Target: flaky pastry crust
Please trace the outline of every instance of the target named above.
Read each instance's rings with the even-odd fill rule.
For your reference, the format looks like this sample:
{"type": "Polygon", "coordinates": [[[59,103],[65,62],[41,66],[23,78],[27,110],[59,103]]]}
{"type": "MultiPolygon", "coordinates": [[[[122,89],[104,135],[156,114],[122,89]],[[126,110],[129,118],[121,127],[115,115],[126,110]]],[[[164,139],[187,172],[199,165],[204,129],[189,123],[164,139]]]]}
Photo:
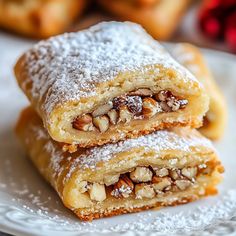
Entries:
{"type": "MultiPolygon", "coordinates": [[[[208,98],[201,84],[185,69],[180,65],[154,40],[139,26],[133,23],[105,22],[83,31],[59,36],[38,44],[20,58],[15,67],[15,72],[18,83],[42,119],[51,137],[56,141],[86,147],[94,146],[140,136],[156,130],[176,126],[186,126],[197,127],[201,126],[203,117],[208,108],[208,98]],[[97,109],[105,104],[106,106],[116,98],[126,95],[140,89],[147,89],[155,95],[161,92],[171,93],[170,97],[174,97],[174,102],[187,101],[185,108],[168,112],[162,111],[150,117],[141,116],[137,119],[126,121],[117,122],[105,129],[100,127],[97,120],[93,121],[97,129],[93,126],[88,128],[91,133],[75,124],[73,122],[87,114],[91,115],[97,109]]],[[[103,122],[109,123],[106,113],[103,122]]],[[[155,110],[160,104],[152,100],[155,104],[155,110]]]]}
{"type": "Polygon", "coordinates": [[[107,216],[111,216],[131,212],[135,212],[151,208],[183,204],[200,198],[204,196],[211,195],[216,193],[216,185],[221,179],[221,173],[223,169],[209,140],[200,135],[197,131],[186,128],[161,131],[135,139],[132,139],[89,149],[80,149],[76,152],[72,154],[62,151],[60,145],[51,139],[44,128],[41,120],[32,108],[26,108],[21,115],[16,128],[16,132],[20,140],[27,151],[28,155],[40,173],[53,187],[57,191],[65,206],[72,210],[82,220],[90,220],[107,216]]]}

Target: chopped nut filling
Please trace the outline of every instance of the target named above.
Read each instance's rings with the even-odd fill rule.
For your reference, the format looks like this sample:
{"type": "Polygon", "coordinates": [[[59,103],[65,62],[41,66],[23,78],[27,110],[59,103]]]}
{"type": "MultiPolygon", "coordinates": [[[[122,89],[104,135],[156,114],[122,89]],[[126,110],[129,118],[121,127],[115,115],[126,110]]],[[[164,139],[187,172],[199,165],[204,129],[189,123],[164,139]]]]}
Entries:
{"type": "Polygon", "coordinates": [[[188,100],[179,98],[173,95],[170,91],[166,90],[162,90],[155,95],[150,89],[141,88],[127,94],[116,97],[111,101],[98,107],[90,114],[85,114],[81,116],[76,118],[72,123],[72,127],[78,130],[90,132],[93,131],[98,130],[102,133],[107,131],[111,125],[115,125],[120,122],[127,123],[135,119],[143,119],[150,118],[159,113],[168,112],[174,112],[180,109],[184,109],[188,104],[188,100]]]}
{"type": "MultiPolygon", "coordinates": [[[[137,199],[148,198],[153,198],[158,195],[162,195],[169,192],[183,191],[187,189],[196,182],[196,177],[200,174],[208,174],[203,171],[208,168],[205,164],[202,164],[197,167],[185,167],[181,169],[169,169],[162,167],[163,168],[140,166],[136,167],[135,169],[122,175],[118,174],[113,175],[105,176],[102,183],[89,183],[86,181],[82,181],[79,185],[79,191],[82,193],[88,192],[90,199],[99,202],[103,201],[107,198],[108,194],[115,198],[127,198],[131,196],[137,199]]],[[[209,169],[208,175],[210,171],[209,169]]]]}

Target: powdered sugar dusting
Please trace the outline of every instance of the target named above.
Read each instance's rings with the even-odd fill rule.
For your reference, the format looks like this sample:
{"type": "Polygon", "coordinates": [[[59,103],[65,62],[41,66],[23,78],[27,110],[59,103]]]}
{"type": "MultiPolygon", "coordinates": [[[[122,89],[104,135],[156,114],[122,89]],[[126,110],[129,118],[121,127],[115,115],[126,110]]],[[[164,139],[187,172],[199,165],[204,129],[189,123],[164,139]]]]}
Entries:
{"type": "Polygon", "coordinates": [[[97,164],[102,161],[103,162],[109,161],[112,158],[118,153],[127,151],[133,148],[138,147],[143,147],[148,150],[149,149],[155,150],[157,152],[164,150],[177,150],[175,149],[186,151],[191,151],[191,148],[197,145],[210,147],[212,148],[211,142],[204,138],[196,138],[191,136],[189,137],[182,137],[176,133],[169,131],[165,130],[161,130],[151,134],[139,137],[140,138],[125,140],[126,141],[121,141],[117,143],[107,144],[102,146],[89,149],[82,155],[76,161],[84,168],[97,169],[97,164]]]}
{"type": "MultiPolygon", "coordinates": [[[[77,168],[84,169],[88,168],[94,171],[99,170],[99,163],[103,162],[105,164],[109,162],[113,158],[115,158],[117,153],[128,151],[133,148],[138,147],[143,147],[147,151],[154,150],[157,152],[164,150],[174,150],[191,151],[193,147],[195,148],[202,146],[212,149],[213,147],[210,141],[202,136],[198,137],[190,133],[190,134],[183,136],[176,132],[166,130],[163,130],[147,135],[134,139],[130,139],[116,143],[108,144],[102,146],[94,147],[89,149],[85,149],[83,153],[78,156],[74,153],[71,159],[70,154],[66,153],[66,154],[50,139],[48,135],[40,135],[46,142],[44,149],[52,156],[51,160],[51,166],[57,175],[61,173],[62,171],[60,164],[64,157],[70,158],[70,169],[67,175],[66,179],[68,179],[71,175],[77,168]]],[[[42,126],[38,125],[36,126],[32,126],[32,131],[37,138],[38,136],[38,131],[40,128],[41,132],[47,132],[42,126]]]]}
{"type": "MultiPolygon", "coordinates": [[[[205,233],[207,235],[228,235],[229,232],[236,232],[235,222],[236,220],[236,190],[230,190],[216,200],[213,204],[210,200],[208,203],[203,201],[199,202],[199,206],[192,204],[191,209],[184,206],[169,208],[168,210],[154,211],[150,211],[132,214],[132,217],[125,216],[115,217],[108,219],[103,219],[90,222],[80,222],[76,219],[72,217],[67,217],[66,213],[60,212],[56,213],[49,212],[45,210],[35,208],[24,205],[23,206],[25,212],[18,210],[17,215],[24,219],[27,214],[28,218],[32,219],[31,226],[33,222],[37,228],[37,221],[41,226],[46,224],[46,228],[56,229],[62,231],[66,235],[71,235],[72,232],[87,233],[120,233],[129,232],[133,235],[137,235],[133,232],[142,232],[142,235],[150,235],[151,232],[157,235],[193,235],[194,231],[198,235],[205,233]]],[[[40,230],[44,230],[42,226],[40,230]]]]}
{"type": "Polygon", "coordinates": [[[26,55],[25,65],[27,72],[28,82],[32,82],[32,92],[31,90],[32,99],[38,104],[40,109],[45,111],[48,116],[56,105],[69,101],[77,101],[84,97],[96,95],[96,84],[112,80],[121,72],[139,70],[145,70],[144,66],[152,66],[155,64],[161,64],[168,68],[173,68],[177,70],[183,78],[190,81],[195,79],[191,74],[174,60],[170,56],[160,45],[157,41],[153,40],[140,26],[132,23],[110,22],[104,22],[92,27],[87,30],[75,33],[66,34],[52,38],[46,41],[42,41],[31,49],[26,55]],[[40,106],[40,101],[45,95],[46,101],[40,106]]]}

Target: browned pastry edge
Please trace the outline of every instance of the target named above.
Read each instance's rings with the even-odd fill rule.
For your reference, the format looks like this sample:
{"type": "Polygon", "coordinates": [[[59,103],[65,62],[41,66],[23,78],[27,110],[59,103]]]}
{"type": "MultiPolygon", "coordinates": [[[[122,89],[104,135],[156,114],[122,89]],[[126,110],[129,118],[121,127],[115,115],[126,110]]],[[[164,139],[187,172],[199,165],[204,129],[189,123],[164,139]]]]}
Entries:
{"type": "MultiPolygon", "coordinates": [[[[203,122],[188,121],[190,122],[178,122],[166,123],[164,122],[156,126],[149,130],[142,130],[135,132],[137,133],[130,132],[126,133],[126,137],[122,139],[119,139],[119,141],[121,141],[132,138],[137,138],[140,136],[146,135],[153,132],[160,130],[167,129],[174,127],[187,127],[185,126],[194,127],[200,127],[202,123],[203,122]]],[[[117,140],[113,142],[108,142],[105,140],[99,140],[101,141],[90,143],[72,144],[60,143],[64,151],[68,151],[71,153],[76,152],[78,147],[85,148],[87,148],[97,146],[101,146],[108,143],[113,143],[117,142],[117,140]]]]}
{"type": "Polygon", "coordinates": [[[131,213],[140,212],[146,210],[148,210],[154,208],[161,208],[167,206],[175,206],[183,204],[186,204],[197,200],[200,198],[212,195],[216,195],[218,192],[216,188],[212,187],[209,187],[205,189],[205,194],[200,197],[201,196],[191,196],[182,198],[171,203],[170,204],[166,203],[163,204],[163,203],[158,202],[155,204],[147,206],[136,208],[131,208],[125,209],[127,208],[122,208],[108,212],[102,213],[92,213],[87,215],[81,214],[80,213],[75,211],[74,213],[78,216],[80,220],[87,221],[92,221],[92,220],[101,218],[106,217],[110,217],[119,215],[127,213],[131,213]]]}

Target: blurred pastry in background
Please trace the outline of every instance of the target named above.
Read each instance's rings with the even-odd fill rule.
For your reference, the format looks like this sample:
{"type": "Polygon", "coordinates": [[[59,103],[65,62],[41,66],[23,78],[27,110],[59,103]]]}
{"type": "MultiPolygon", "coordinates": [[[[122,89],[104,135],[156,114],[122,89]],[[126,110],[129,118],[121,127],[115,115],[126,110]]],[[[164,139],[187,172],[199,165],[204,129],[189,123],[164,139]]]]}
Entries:
{"type": "Polygon", "coordinates": [[[186,43],[180,43],[175,46],[174,50],[171,50],[172,55],[177,61],[183,65],[193,73],[200,82],[204,85],[207,92],[210,97],[210,103],[209,110],[206,115],[204,119],[203,127],[200,128],[200,132],[207,137],[214,140],[220,139],[223,135],[225,128],[227,120],[227,108],[225,99],[217,84],[212,75],[208,67],[202,54],[198,48],[190,44],[186,43]]]}
{"type": "Polygon", "coordinates": [[[74,20],[82,14],[88,1],[88,0],[25,0],[0,0],[0,27],[17,33],[36,38],[45,38],[62,33],[71,25],[74,20]]]}
{"type": "Polygon", "coordinates": [[[181,0],[177,1],[169,0],[116,0],[97,0],[98,3],[106,10],[113,15],[117,16],[119,20],[126,20],[135,22],[140,24],[155,38],[162,40],[166,40],[170,38],[178,25],[180,21],[181,17],[185,11],[191,0],[181,0]]]}
{"type": "Polygon", "coordinates": [[[71,32],[75,32],[86,29],[101,22],[106,21],[111,21],[112,19],[112,17],[105,15],[100,12],[96,11],[92,11],[84,16],[77,22],[70,27],[69,31],[71,32]]]}

